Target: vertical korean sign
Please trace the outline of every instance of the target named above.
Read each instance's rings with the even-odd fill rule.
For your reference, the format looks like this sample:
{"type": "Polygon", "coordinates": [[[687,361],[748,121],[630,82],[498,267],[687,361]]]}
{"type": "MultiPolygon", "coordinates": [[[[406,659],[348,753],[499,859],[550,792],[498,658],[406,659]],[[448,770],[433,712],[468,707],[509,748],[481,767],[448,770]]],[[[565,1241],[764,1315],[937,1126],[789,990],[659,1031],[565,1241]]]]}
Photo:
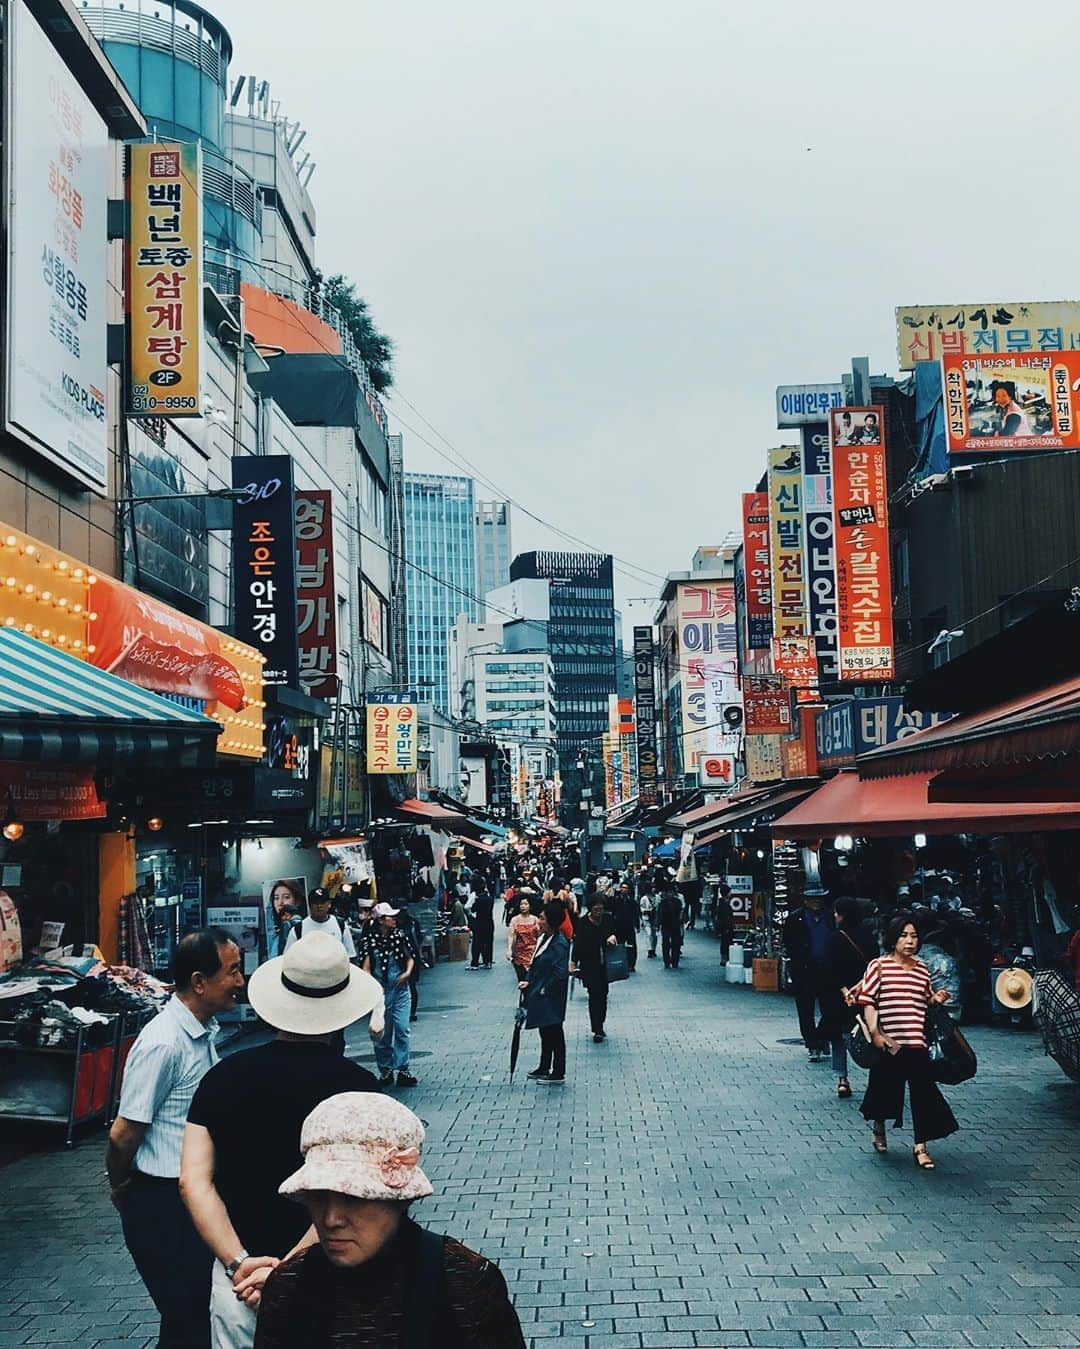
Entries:
{"type": "Polygon", "coordinates": [[[295,497],[297,624],[300,685],[310,696],[333,700],[337,690],[336,595],[333,549],[333,517],[331,492],[327,490],[296,492],[295,497]]]}
{"type": "Polygon", "coordinates": [[[852,408],[832,413],[833,499],[836,560],[840,680],[847,682],[878,682],[892,679],[895,673],[885,444],[881,408],[852,408]]]}
{"type": "Polygon", "coordinates": [[[772,632],[772,612],[769,537],[769,498],[766,492],[743,493],[743,525],[746,625],[747,648],[753,650],[768,650],[772,632]]]}
{"type": "Polygon", "coordinates": [[[295,571],[296,553],[294,534],[293,463],[288,456],[235,456],[232,461],[232,487],[244,493],[234,504],[232,553],[235,636],[259,650],[267,660],[263,670],[263,684],[297,686],[298,670],[297,603],[295,571]]]}
{"type": "Polygon", "coordinates": [[[98,494],[107,492],[108,432],[106,415],[107,345],[107,207],[109,155],[107,126],[26,6],[19,0],[6,9],[13,27],[5,34],[7,106],[3,116],[6,159],[5,203],[7,297],[3,355],[5,396],[4,423],[9,433],[98,494]]]}
{"type": "Polygon", "coordinates": [[[768,495],[769,499],[772,629],[774,639],[806,636],[808,627],[805,580],[803,569],[803,521],[801,495],[801,451],[799,447],[785,446],[768,450],[768,495]]]}
{"type": "Polygon", "coordinates": [[[679,656],[681,667],[683,760],[686,772],[696,772],[701,753],[720,750],[719,735],[741,730],[742,712],[737,680],[737,623],[734,583],[730,581],[705,581],[698,583],[683,583],[678,586],[676,621],[679,656]],[[729,720],[725,710],[729,707],[738,709],[737,724],[729,720]]]}
{"type": "Polygon", "coordinates": [[[366,762],[368,774],[408,774],[417,772],[418,732],[418,709],[410,693],[397,694],[381,692],[367,694],[366,762]]]}
{"type": "Polygon", "coordinates": [[[131,145],[128,182],[129,234],[127,257],[128,359],[126,409],[128,416],[163,417],[201,416],[200,383],[202,317],[202,228],[200,147],[197,143],[131,145]]]}
{"type": "Polygon", "coordinates": [[[652,628],[648,626],[635,626],[633,630],[634,694],[638,766],[638,792],[640,805],[655,806],[658,798],[658,762],[656,738],[656,709],[654,672],[655,654],[652,628]]]}
{"type": "Polygon", "coordinates": [[[833,508],[829,426],[824,422],[805,425],[801,430],[803,463],[804,565],[809,616],[809,634],[813,639],[819,675],[823,681],[835,681],[839,678],[833,508]]]}

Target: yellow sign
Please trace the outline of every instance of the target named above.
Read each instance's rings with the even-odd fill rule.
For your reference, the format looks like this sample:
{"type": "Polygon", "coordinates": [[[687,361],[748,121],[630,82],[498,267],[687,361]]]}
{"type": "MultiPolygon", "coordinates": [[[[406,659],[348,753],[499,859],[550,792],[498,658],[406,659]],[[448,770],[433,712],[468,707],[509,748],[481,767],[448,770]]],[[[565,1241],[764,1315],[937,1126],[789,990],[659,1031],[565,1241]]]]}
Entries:
{"type": "Polygon", "coordinates": [[[772,627],[774,639],[807,636],[807,601],[803,562],[803,529],[801,453],[800,447],[784,446],[768,450],[768,493],[769,503],[772,627]]]}
{"type": "Polygon", "coordinates": [[[137,144],[129,147],[130,163],[128,182],[129,232],[127,256],[128,372],[126,395],[127,415],[138,417],[188,417],[200,415],[200,350],[202,326],[202,253],[201,162],[198,144],[137,144]]]}
{"type": "Polygon", "coordinates": [[[368,774],[411,774],[418,770],[418,707],[409,695],[373,694],[369,696],[367,708],[366,762],[368,774]]]}

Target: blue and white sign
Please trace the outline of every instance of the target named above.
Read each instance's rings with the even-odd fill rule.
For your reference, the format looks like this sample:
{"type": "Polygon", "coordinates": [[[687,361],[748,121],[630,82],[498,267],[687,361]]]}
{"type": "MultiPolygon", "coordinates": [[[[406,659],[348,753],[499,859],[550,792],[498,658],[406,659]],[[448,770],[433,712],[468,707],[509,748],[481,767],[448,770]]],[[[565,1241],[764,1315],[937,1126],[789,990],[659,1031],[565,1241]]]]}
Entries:
{"type": "Polygon", "coordinates": [[[843,386],[837,382],[828,384],[777,386],[776,393],[777,428],[801,426],[826,419],[830,410],[844,406],[843,386]]]}
{"type": "Polygon", "coordinates": [[[838,627],[830,439],[827,422],[804,425],[800,433],[803,450],[804,566],[809,612],[810,634],[814,639],[820,681],[826,683],[839,681],[838,627]]]}
{"type": "Polygon", "coordinates": [[[900,741],[920,731],[949,720],[956,714],[906,709],[900,697],[853,699],[832,704],[815,714],[815,737],[819,766],[830,767],[853,762],[856,756],[900,741]]]}

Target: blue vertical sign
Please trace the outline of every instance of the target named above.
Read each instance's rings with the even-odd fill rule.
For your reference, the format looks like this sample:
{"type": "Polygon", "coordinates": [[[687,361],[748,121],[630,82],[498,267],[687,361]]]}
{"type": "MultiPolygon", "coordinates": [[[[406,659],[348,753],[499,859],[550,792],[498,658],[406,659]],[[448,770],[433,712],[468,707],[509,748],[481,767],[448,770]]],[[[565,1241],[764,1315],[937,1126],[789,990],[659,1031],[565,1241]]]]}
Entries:
{"type": "Polygon", "coordinates": [[[809,632],[814,638],[820,682],[839,680],[837,597],[836,583],[830,442],[827,423],[806,424],[801,429],[803,469],[804,536],[804,567],[808,602],[809,632]]]}

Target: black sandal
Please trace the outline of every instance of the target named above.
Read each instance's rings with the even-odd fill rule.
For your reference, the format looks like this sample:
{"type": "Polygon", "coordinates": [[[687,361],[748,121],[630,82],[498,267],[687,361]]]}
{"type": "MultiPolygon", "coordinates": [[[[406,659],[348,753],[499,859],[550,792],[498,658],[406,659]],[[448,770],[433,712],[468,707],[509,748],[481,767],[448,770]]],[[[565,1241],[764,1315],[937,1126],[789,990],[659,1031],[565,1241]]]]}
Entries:
{"type": "Polygon", "coordinates": [[[872,1144],[875,1151],[879,1154],[884,1154],[888,1152],[887,1137],[884,1129],[880,1130],[876,1129],[872,1129],[872,1144]]]}
{"type": "Polygon", "coordinates": [[[846,1077],[838,1079],[837,1094],[839,1098],[846,1099],[852,1097],[852,1090],[848,1079],[846,1077]]]}
{"type": "Polygon", "coordinates": [[[913,1151],[915,1162],[920,1169],[929,1170],[935,1169],[935,1163],[928,1153],[925,1144],[919,1144],[914,1147],[913,1151]]]}

